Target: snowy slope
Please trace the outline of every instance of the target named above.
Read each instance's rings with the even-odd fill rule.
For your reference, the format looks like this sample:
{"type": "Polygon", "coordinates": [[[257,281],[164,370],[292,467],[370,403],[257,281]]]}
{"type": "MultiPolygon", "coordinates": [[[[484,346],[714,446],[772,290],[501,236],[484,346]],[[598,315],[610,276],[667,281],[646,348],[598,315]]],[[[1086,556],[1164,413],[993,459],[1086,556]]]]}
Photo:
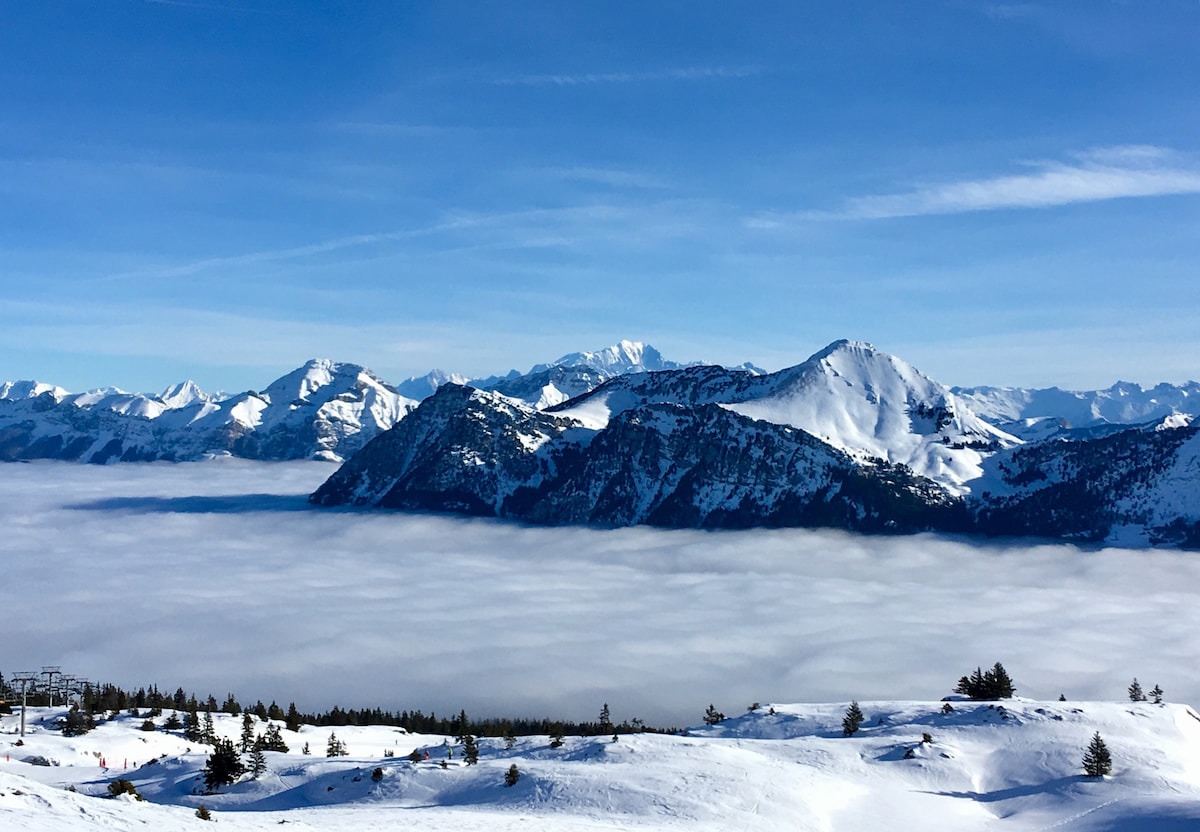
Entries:
{"type": "MultiPolygon", "coordinates": [[[[1005,830],[1020,832],[1058,828],[1081,832],[1179,831],[1200,828],[1200,715],[1185,705],[1009,700],[998,703],[954,702],[952,713],[942,713],[940,702],[863,702],[866,724],[853,737],[842,736],[841,719],[847,704],[770,706],[679,736],[645,734],[567,738],[561,748],[551,748],[546,736],[521,737],[511,750],[499,739],[481,738],[479,765],[465,767],[453,739],[379,727],[302,728],[299,734],[283,731],[289,753],[267,753],[268,771],[204,796],[199,776],[209,749],[186,743],[176,733],[138,731],[142,718],[123,715],[82,737],[66,739],[48,730],[45,710],[35,710],[25,745],[14,754],[13,717],[0,721],[8,759],[0,758],[0,828],[37,832],[112,829],[195,830],[194,807],[204,803],[224,829],[268,829],[284,824],[339,832],[409,827],[457,830],[727,829],[851,832],[882,829],[1005,830]],[[1081,776],[1082,751],[1099,731],[1113,756],[1113,773],[1098,780],[1081,776]],[[99,797],[117,776],[131,780],[147,802],[99,797]],[[348,745],[349,757],[325,758],[322,754],[331,730],[348,745]],[[429,750],[431,759],[411,763],[405,756],[414,749],[429,750]],[[502,780],[512,764],[522,775],[511,789],[502,780]],[[43,757],[54,765],[30,765],[27,757],[43,757]],[[315,756],[298,753],[307,742],[315,756]]],[[[216,733],[237,739],[240,718],[217,714],[216,733]]]]}

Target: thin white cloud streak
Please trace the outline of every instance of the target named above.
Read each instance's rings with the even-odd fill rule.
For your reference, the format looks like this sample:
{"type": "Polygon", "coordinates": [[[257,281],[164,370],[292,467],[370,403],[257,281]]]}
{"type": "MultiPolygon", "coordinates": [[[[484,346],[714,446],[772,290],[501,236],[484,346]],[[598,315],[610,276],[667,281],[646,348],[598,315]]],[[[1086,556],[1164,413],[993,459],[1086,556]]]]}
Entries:
{"type": "Polygon", "coordinates": [[[208,464],[88,466],[44,464],[4,466],[0,489],[5,575],[0,601],[7,622],[6,659],[12,667],[57,664],[79,675],[126,684],[181,685],[198,693],[294,701],[304,709],[356,705],[587,718],[607,701],[619,719],[637,716],[659,723],[696,724],[709,701],[730,714],[752,701],[836,701],[893,697],[935,700],[975,665],[1003,660],[1024,696],[1121,699],[1130,677],[1162,684],[1172,701],[1200,701],[1200,684],[1189,671],[1200,612],[1190,588],[1200,583],[1200,560],[1184,552],[1079,551],[1067,546],[986,545],[931,537],[877,538],[797,530],[726,533],[535,528],[433,516],[304,510],[303,495],[332,471],[331,465],[222,462],[208,464]]]}
{"type": "Polygon", "coordinates": [[[712,79],[746,78],[763,74],[768,70],[760,66],[715,66],[711,67],[692,67],[636,72],[616,72],[569,74],[527,74],[490,79],[488,83],[499,86],[555,86],[559,87],[670,81],[694,81],[712,79]]]}
{"type": "MultiPolygon", "coordinates": [[[[89,279],[99,282],[151,278],[187,277],[212,270],[311,258],[339,251],[468,231],[508,235],[471,244],[510,248],[544,247],[548,240],[575,245],[601,238],[609,245],[615,241],[634,245],[702,233],[704,229],[696,215],[711,207],[701,201],[669,200],[649,203],[594,203],[493,213],[465,212],[450,215],[443,221],[413,228],[349,235],[303,245],[196,259],[188,262],[112,273],[89,279]]],[[[590,171],[593,178],[605,176],[602,171],[590,171]]],[[[611,171],[610,183],[615,183],[620,177],[611,171]]],[[[590,175],[585,169],[579,176],[590,175]]]]}
{"type": "Polygon", "coordinates": [[[1200,194],[1200,169],[1165,148],[1135,146],[1097,149],[1081,154],[1071,163],[1043,161],[1029,163],[1035,172],[925,185],[903,193],[861,196],[846,200],[844,207],[838,210],[762,214],[746,220],[747,227],[767,230],[785,227],[797,221],[834,219],[868,220],[1000,210],[1048,208],[1080,203],[1129,198],[1200,194]]]}

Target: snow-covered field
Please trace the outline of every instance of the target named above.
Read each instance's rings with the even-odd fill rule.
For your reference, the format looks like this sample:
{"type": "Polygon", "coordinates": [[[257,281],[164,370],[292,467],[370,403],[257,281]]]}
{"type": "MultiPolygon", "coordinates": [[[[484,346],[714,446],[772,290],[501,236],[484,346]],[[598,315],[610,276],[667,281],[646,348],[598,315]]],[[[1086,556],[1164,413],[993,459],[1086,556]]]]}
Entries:
{"type": "MultiPolygon", "coordinates": [[[[355,830],[426,828],[465,832],[469,830],[734,829],[761,830],[1033,830],[1178,832],[1200,828],[1200,717],[1187,705],[1015,701],[994,704],[959,702],[945,715],[938,701],[862,703],[867,723],[853,738],[841,736],[844,704],[767,706],[684,736],[624,735],[615,743],[608,737],[568,738],[562,748],[551,748],[547,737],[522,737],[510,751],[501,740],[482,740],[479,765],[464,766],[460,749],[444,738],[379,727],[334,728],[350,756],[322,757],[331,729],[304,726],[299,734],[283,731],[289,753],[268,753],[268,771],[204,796],[201,774],[209,751],[173,733],[140,731],[143,716],[122,715],[83,737],[64,738],[49,727],[62,712],[34,708],[24,746],[15,747],[16,716],[0,719],[0,828],[28,831],[199,829],[196,808],[203,803],[222,828],[355,830]],[[1098,780],[1083,778],[1079,760],[1095,731],[1100,731],[1114,759],[1112,775],[1098,780]],[[146,801],[106,798],[109,783],[119,777],[130,780],[146,801]],[[512,788],[504,785],[504,773],[515,763],[521,776],[512,788]],[[405,756],[414,749],[429,750],[430,759],[411,763],[405,756]],[[314,756],[298,753],[307,742],[314,756]]],[[[235,740],[241,732],[240,718],[218,714],[215,732],[235,740]]]]}
{"type": "Polygon", "coordinates": [[[4,674],[58,664],[71,674],[126,686],[181,686],[198,695],[296,703],[304,711],[363,706],[590,720],[607,701],[615,717],[675,727],[697,722],[707,703],[734,714],[751,702],[941,697],[973,667],[1003,661],[1022,696],[1100,700],[1121,698],[1132,677],[1163,687],[1170,701],[1200,703],[1195,662],[1200,621],[1200,559],[1194,553],[1079,549],[1063,545],[1009,546],[933,537],[877,538],[800,530],[709,533],[691,531],[552,529],[444,517],[308,509],[304,496],[334,469],[328,464],[222,460],[209,463],[92,466],[46,463],[0,465],[0,612],[6,624],[0,666],[4,674]]]}

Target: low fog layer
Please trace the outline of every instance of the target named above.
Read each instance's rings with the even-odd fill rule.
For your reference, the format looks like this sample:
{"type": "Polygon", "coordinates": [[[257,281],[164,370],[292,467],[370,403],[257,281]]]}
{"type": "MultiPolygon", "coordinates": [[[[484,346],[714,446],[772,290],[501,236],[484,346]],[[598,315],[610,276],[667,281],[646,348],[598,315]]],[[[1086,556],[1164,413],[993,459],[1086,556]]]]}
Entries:
{"type": "Polygon", "coordinates": [[[709,702],[733,715],[750,703],[939,698],[976,665],[1004,661],[1022,696],[1119,699],[1135,675],[1147,690],[1158,682],[1172,701],[1200,702],[1200,680],[1191,672],[1200,620],[1200,555],[1184,553],[1002,544],[931,537],[875,538],[806,530],[705,533],[691,531],[547,529],[437,516],[309,509],[304,497],[335,469],[324,463],[210,463],[94,466],[47,463],[0,465],[0,609],[7,631],[0,666],[5,675],[53,664],[79,676],[135,687],[150,683],[248,700],[295,701],[302,710],[361,706],[592,720],[607,701],[615,718],[677,725],[697,724],[709,702]]]}

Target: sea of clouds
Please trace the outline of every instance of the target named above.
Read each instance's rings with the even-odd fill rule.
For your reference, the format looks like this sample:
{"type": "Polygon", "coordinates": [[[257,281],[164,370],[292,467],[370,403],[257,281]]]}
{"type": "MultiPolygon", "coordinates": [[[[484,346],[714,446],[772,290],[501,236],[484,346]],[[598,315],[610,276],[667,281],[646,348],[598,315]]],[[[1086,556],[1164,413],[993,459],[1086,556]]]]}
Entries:
{"type": "Polygon", "coordinates": [[[1038,698],[1121,699],[1134,675],[1148,688],[1159,682],[1170,700],[1200,703],[1200,678],[1193,673],[1200,622],[1200,554],[985,542],[932,536],[865,537],[831,531],[773,530],[710,533],[645,529],[530,528],[510,523],[427,515],[308,508],[304,497],[335,469],[323,463],[258,463],[227,459],[200,463],[97,466],[45,463],[0,465],[0,614],[5,622],[0,667],[4,675],[54,664],[78,676],[133,687],[154,683],[191,692],[296,704],[303,710],[363,706],[469,714],[594,719],[606,701],[615,717],[676,726],[698,724],[707,704],[734,715],[753,702],[835,702],[895,698],[937,700],[974,667],[1003,661],[1022,695],[1038,698]]]}

